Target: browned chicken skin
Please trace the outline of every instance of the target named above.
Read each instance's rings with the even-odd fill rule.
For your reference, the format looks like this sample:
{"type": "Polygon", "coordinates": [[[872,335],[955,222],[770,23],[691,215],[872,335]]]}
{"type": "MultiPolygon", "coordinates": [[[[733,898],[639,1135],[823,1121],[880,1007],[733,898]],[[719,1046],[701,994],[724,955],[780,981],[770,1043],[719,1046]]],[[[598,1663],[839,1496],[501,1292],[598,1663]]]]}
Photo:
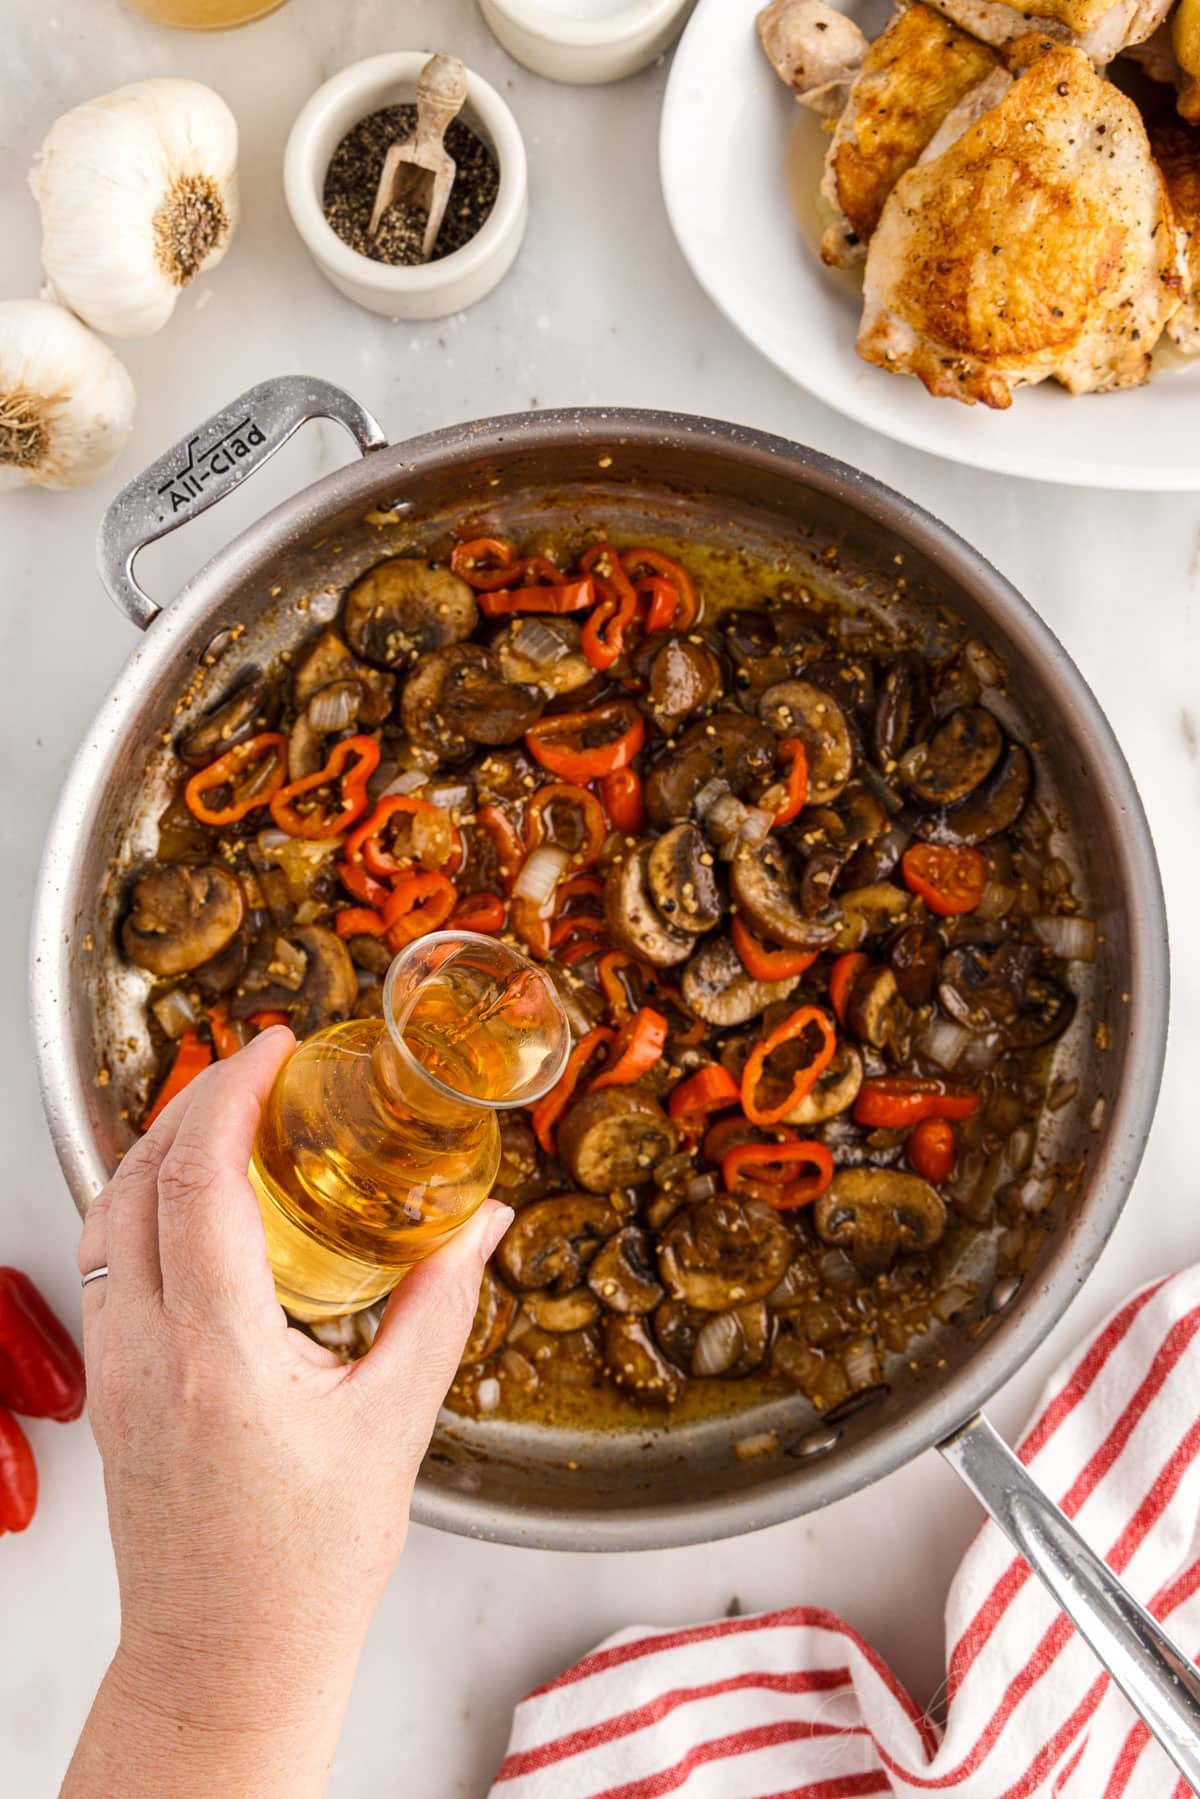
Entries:
{"type": "Polygon", "coordinates": [[[907,171],[891,194],[868,252],[858,350],[864,358],[893,372],[917,375],[931,393],[1006,409],[1017,386],[1054,378],[1076,393],[1131,387],[1148,379],[1151,349],[1181,303],[1182,275],[1170,202],[1136,107],[1075,48],[1052,45],[1014,83],[1002,99],[944,149],[907,171]]]}

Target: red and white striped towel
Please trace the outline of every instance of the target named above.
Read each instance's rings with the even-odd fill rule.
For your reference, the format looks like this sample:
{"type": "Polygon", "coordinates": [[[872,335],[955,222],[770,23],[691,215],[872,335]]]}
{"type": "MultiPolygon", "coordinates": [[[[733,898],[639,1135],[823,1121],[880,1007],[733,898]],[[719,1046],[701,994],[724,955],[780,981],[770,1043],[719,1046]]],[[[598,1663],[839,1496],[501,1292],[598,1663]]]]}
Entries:
{"type": "MultiPolygon", "coordinates": [[[[835,1614],[803,1606],[677,1630],[624,1630],[521,1703],[490,1799],[650,1799],[678,1793],[689,1799],[854,1799],[875,1794],[934,1799],[1186,1799],[1189,1790],[1000,1531],[988,1522],[969,1547],[947,1603],[948,1707],[945,1731],[935,1729],[873,1650],[835,1614]]],[[[1110,1564],[1191,1655],[1200,1647],[1200,1270],[1195,1267],[1136,1293],[1054,1378],[1019,1451],[1023,1460],[1110,1564]]]]}

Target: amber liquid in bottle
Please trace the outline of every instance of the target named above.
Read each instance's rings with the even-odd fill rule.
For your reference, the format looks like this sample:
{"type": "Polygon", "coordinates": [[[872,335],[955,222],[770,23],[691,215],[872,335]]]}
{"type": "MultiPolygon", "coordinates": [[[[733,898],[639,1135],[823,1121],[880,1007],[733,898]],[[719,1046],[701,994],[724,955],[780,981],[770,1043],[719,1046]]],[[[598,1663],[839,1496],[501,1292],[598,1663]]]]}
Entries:
{"type": "Polygon", "coordinates": [[[394,965],[385,990],[385,1018],[347,1021],[303,1041],[280,1072],[263,1111],[249,1172],[260,1203],[279,1302],[295,1317],[313,1322],[361,1309],[388,1292],[402,1275],[470,1217],[487,1196],[499,1165],[500,1139],[496,1108],[544,1092],[560,1072],[567,1032],[547,977],[501,946],[482,938],[437,960],[444,933],[414,945],[394,965]],[[400,964],[419,964],[408,977],[400,964]]]}

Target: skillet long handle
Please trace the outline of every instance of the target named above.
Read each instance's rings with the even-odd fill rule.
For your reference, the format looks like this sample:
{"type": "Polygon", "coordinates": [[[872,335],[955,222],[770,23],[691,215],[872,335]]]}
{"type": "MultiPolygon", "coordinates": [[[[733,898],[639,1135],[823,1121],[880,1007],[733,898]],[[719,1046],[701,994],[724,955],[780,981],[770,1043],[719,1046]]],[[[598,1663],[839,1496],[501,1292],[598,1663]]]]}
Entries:
{"type": "Polygon", "coordinates": [[[1132,1596],[1034,1480],[986,1418],[979,1414],[938,1447],[1045,1585],[1191,1787],[1200,1794],[1200,1672],[1145,1609],[1132,1596]]]}
{"type": "Polygon", "coordinates": [[[132,567],[140,550],[226,497],[260,467],[307,421],[321,417],[339,423],[352,435],[362,455],[385,445],[387,440],[376,419],[340,388],[321,380],[290,375],[266,381],[249,390],[174,445],[118,493],[102,520],[97,547],[100,575],[113,601],[139,629],[148,628],[161,609],[136,581],[132,567]]]}

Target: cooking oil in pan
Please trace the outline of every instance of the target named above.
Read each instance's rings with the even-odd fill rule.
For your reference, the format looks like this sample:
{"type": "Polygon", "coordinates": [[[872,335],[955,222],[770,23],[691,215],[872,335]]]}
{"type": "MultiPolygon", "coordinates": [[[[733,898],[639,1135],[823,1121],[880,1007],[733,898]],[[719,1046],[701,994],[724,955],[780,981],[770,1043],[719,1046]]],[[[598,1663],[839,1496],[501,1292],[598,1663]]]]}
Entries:
{"type": "Polygon", "coordinates": [[[249,1173],[259,1199],[279,1302],[295,1317],[313,1322],[360,1309],[374,1302],[472,1215],[490,1191],[501,1156],[497,1110],[527,1103],[549,1089],[561,1072],[570,1043],[566,1021],[550,978],[514,951],[487,937],[447,932],[420,939],[395,959],[384,987],[384,1018],[346,1021],[306,1038],[280,1071],[263,1111],[249,1173]]]}

